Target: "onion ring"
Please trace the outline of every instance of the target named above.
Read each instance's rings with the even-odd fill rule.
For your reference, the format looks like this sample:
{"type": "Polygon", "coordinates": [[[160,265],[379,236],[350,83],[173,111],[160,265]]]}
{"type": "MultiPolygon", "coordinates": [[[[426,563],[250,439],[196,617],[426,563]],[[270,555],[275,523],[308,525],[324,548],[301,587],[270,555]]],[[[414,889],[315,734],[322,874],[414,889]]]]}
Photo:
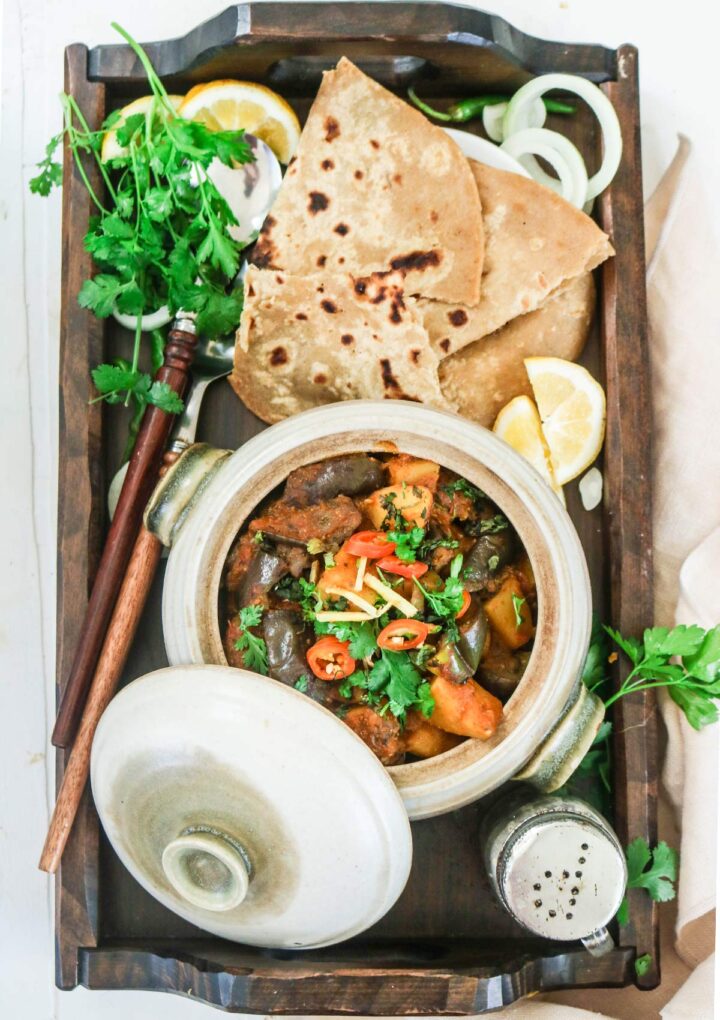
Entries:
{"type": "MultiPolygon", "coordinates": [[[[518,90],[508,104],[503,123],[503,134],[506,141],[520,131],[529,127],[529,113],[527,107],[550,90],[560,89],[576,94],[588,104],[599,121],[603,136],[603,159],[599,170],[589,178],[587,192],[581,205],[600,194],[610,183],[618,169],[622,153],[622,136],[618,119],[611,102],[597,86],[585,79],[569,74],[547,74],[532,80],[518,90]]],[[[532,159],[533,167],[531,174],[535,177],[535,170],[542,172],[536,161],[532,159]]]]}
{"type": "Polygon", "coordinates": [[[160,328],[170,322],[173,316],[166,304],[153,312],[140,316],[122,313],[114,306],[112,312],[113,316],[119,324],[134,332],[137,326],[137,321],[139,317],[141,321],[140,329],[144,332],[148,332],[160,328]]]}
{"type": "Polygon", "coordinates": [[[541,128],[527,128],[514,133],[501,144],[501,149],[520,161],[531,173],[535,179],[549,187],[578,208],[582,208],[586,201],[588,185],[587,173],[583,159],[576,147],[568,139],[556,132],[541,128]],[[551,177],[542,170],[533,157],[532,162],[535,166],[532,170],[527,162],[529,154],[540,155],[555,169],[559,179],[551,177]]]}

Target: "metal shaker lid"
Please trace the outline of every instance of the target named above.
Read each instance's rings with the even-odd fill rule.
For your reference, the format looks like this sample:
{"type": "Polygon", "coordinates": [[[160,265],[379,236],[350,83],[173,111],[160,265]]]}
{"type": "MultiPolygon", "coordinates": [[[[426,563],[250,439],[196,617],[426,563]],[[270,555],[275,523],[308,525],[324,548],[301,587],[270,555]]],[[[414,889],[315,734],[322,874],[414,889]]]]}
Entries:
{"type": "Polygon", "coordinates": [[[537,815],[518,827],[502,849],[498,862],[497,880],[500,892],[508,908],[518,921],[537,935],[555,940],[576,941],[610,922],[619,908],[624,892],[627,876],[624,854],[613,833],[599,816],[595,820],[587,809],[581,813],[560,805],[556,810],[537,815]]]}

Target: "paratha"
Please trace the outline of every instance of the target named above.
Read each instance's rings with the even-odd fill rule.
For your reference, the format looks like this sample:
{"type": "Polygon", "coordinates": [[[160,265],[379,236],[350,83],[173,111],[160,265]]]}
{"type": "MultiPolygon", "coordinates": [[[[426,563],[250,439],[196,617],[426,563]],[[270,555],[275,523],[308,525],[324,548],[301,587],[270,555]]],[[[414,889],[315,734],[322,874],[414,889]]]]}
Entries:
{"type": "Polygon", "coordinates": [[[614,253],[607,235],[586,215],[549,189],[528,178],[469,160],[482,203],[485,240],[485,251],[480,303],[475,306],[420,300],[424,322],[439,356],[445,357],[494,332],[511,320],[535,310],[564,282],[585,274],[614,253]]]}
{"type": "Polygon", "coordinates": [[[441,393],[438,377],[438,361],[416,309],[403,299],[402,274],[378,275],[360,279],[347,274],[311,278],[250,267],[245,279],[245,302],[235,347],[235,366],[229,382],[251,412],[270,424],[305,409],[338,400],[397,398],[415,400],[449,410],[454,407],[441,393]]]}
{"type": "Polygon", "coordinates": [[[515,318],[493,334],[474,342],[440,363],[440,379],[442,392],[457,408],[460,414],[489,428],[499,412],[512,398],[522,394],[532,396],[532,391],[524,365],[524,358],[532,356],[552,356],[574,361],[582,352],[592,319],[595,305],[595,288],[591,272],[584,274],[564,284],[535,311],[515,318]]]}
{"type": "Polygon", "coordinates": [[[444,131],[428,121],[425,116],[375,82],[343,56],[334,71],[327,72],[306,121],[296,153],[258,239],[252,259],[259,268],[278,268],[295,275],[350,273],[358,277],[385,271],[401,271],[404,277],[406,293],[475,305],[479,299],[483,254],[481,207],[473,174],[459,147],[444,131]]]}

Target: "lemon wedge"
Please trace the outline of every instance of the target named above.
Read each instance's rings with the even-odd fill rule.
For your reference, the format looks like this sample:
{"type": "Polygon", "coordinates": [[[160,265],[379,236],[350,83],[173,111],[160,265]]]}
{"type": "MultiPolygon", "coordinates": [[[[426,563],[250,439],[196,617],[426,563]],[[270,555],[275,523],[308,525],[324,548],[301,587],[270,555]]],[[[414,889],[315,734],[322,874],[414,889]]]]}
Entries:
{"type": "Polygon", "coordinates": [[[219,80],[194,86],[188,93],[178,111],[184,118],[200,121],[212,130],[243,130],[261,139],[270,147],[281,163],[287,164],[292,156],[298,143],[301,129],[297,116],[284,99],[266,87],[255,83],[232,80],[219,80]]]}
{"type": "Polygon", "coordinates": [[[542,431],[550,451],[552,466],[557,483],[563,485],[583,473],[595,460],[601,449],[605,435],[606,401],[603,389],[584,367],[563,359],[548,357],[530,357],[524,361],[542,423],[542,431]]]}
{"type": "MultiPolygon", "coordinates": [[[[127,149],[119,144],[117,137],[117,129],[131,116],[137,114],[146,114],[154,97],[150,94],[139,98],[121,109],[119,119],[115,126],[104,134],[101,149],[101,159],[103,163],[111,159],[123,157],[127,154],[127,149]]],[[[177,112],[183,100],[183,96],[169,95],[168,98],[177,112]]]]}
{"type": "Polygon", "coordinates": [[[565,506],[565,501],[562,489],[557,483],[554,473],[549,449],[543,433],[540,417],[537,409],[530,397],[523,395],[514,398],[500,411],[493,427],[493,431],[514,449],[528,460],[556,493],[565,506]]]}

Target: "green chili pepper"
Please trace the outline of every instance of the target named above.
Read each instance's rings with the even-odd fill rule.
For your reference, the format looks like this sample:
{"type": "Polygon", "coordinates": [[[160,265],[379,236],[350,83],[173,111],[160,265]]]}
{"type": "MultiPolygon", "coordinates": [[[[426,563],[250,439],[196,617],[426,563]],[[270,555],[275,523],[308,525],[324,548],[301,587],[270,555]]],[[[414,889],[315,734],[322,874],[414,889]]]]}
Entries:
{"type": "MultiPolygon", "coordinates": [[[[487,95],[469,98],[460,101],[451,105],[445,113],[434,109],[419,99],[412,87],[408,89],[408,94],[412,102],[423,112],[441,121],[454,122],[466,122],[481,115],[485,107],[509,102],[512,97],[504,95],[487,95]]],[[[575,106],[559,101],[542,97],[543,102],[548,112],[569,115],[575,112],[575,106]]]]}

